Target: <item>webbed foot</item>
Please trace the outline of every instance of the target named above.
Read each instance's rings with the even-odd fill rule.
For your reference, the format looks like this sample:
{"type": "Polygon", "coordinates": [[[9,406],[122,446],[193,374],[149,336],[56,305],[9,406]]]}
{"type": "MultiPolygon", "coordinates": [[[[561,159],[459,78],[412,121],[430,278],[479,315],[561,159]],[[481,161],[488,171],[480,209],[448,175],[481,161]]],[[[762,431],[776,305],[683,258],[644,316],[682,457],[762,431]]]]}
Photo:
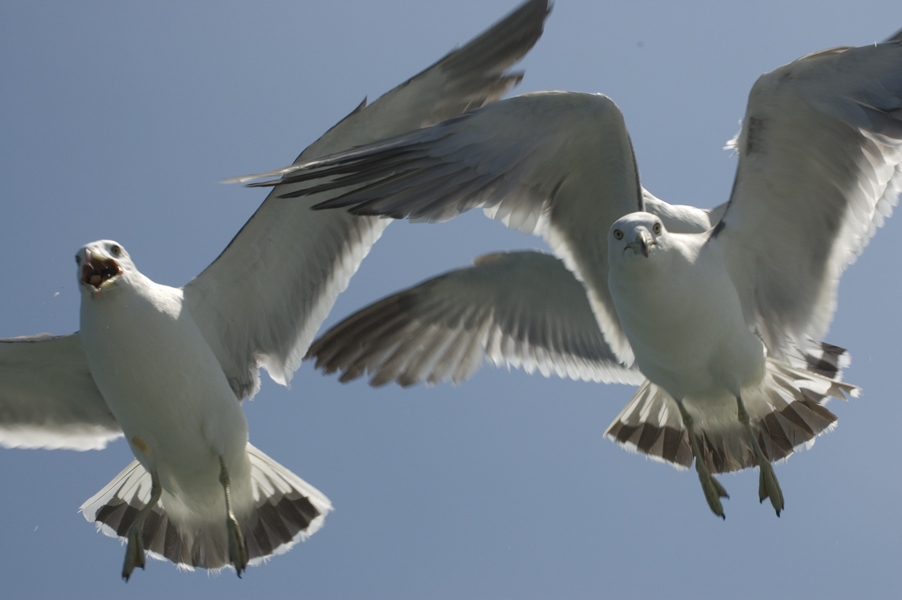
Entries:
{"type": "Polygon", "coordinates": [[[755,432],[751,426],[750,419],[741,397],[737,396],[738,418],[747,431],[749,441],[755,453],[759,468],[759,501],[762,502],[769,497],[778,517],[785,506],[782,493],[771,463],[764,453],[759,443],[755,432]]]}
{"type": "Polygon", "coordinates": [[[762,503],[766,498],[770,498],[772,506],[775,510],[778,517],[783,509],[784,505],[783,495],[771,463],[762,458],[764,457],[759,457],[759,499],[762,503]]]}
{"type": "Polygon", "coordinates": [[[725,516],[720,498],[730,498],[721,484],[713,477],[703,461],[694,429],[694,420],[683,404],[682,399],[677,401],[683,423],[686,428],[699,479],[708,504],[713,513],[725,520],[725,516]]]}
{"type": "Polygon", "coordinates": [[[127,583],[136,566],[145,569],[145,552],[143,540],[143,529],[146,518],[160,499],[162,491],[160,483],[155,473],[151,473],[152,486],[149,501],[137,514],[135,520],[129,528],[126,535],[127,545],[122,574],[123,580],[127,583]]]}
{"type": "Polygon", "coordinates": [[[248,563],[248,552],[239,526],[236,519],[230,514],[227,519],[228,542],[229,548],[229,559],[236,570],[239,579],[243,571],[245,571],[248,563]]]}
{"type": "Polygon", "coordinates": [[[231,501],[230,478],[224,459],[220,457],[221,468],[220,477],[220,482],[223,487],[226,511],[226,520],[229,554],[229,560],[234,567],[239,578],[240,578],[248,563],[248,551],[246,546],[238,523],[233,513],[231,501]]]}
{"type": "Polygon", "coordinates": [[[711,474],[706,468],[702,467],[697,469],[700,482],[708,504],[713,513],[725,520],[725,516],[720,498],[730,498],[725,489],[711,474]]]}
{"type": "Polygon", "coordinates": [[[122,573],[123,580],[127,582],[136,567],[145,568],[145,552],[141,532],[135,523],[129,529],[127,533],[127,545],[122,573]]]}

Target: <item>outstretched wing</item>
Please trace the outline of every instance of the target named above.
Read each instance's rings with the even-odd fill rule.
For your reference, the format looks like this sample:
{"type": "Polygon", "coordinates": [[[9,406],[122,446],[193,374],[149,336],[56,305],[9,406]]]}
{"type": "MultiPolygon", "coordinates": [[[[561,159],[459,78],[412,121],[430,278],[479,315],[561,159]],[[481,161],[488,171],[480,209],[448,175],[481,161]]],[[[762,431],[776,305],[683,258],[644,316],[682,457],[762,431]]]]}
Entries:
{"type": "Polygon", "coordinates": [[[609,346],[624,364],[633,364],[632,351],[617,320],[607,285],[607,230],[621,216],[644,208],[630,138],[618,107],[606,96],[568,92],[542,92],[511,98],[427,128],[288,169],[282,181],[260,183],[296,182],[315,183],[309,190],[289,193],[287,197],[337,190],[342,194],[314,208],[350,207],[350,212],[359,215],[383,215],[420,221],[444,221],[472,208],[483,207],[488,215],[515,229],[543,235],[554,251],[586,285],[592,307],[609,346]]]}
{"type": "MultiPolygon", "coordinates": [[[[388,222],[373,218],[363,219],[339,212],[310,212],[309,205],[334,197],[334,192],[315,192],[304,202],[279,197],[309,187],[307,183],[284,182],[275,189],[215,262],[183,289],[192,316],[215,351],[237,397],[252,396],[259,387],[258,367],[263,366],[277,382],[287,384],[328,311],[388,222]]],[[[478,38],[450,54],[425,71],[381,97],[373,105],[358,108],[300,155],[298,163],[431,124],[497,99],[520,80],[520,75],[504,73],[539,39],[548,9],[547,0],[531,0],[478,38]]]]}
{"type": "Polygon", "coordinates": [[[774,356],[782,356],[811,339],[818,341],[825,336],[836,306],[836,291],[842,271],[853,262],[892,211],[902,184],[902,42],[892,42],[857,48],[837,48],[811,54],[761,77],[752,89],[743,126],[735,144],[741,156],[732,197],[715,239],[723,245],[730,272],[740,294],[748,322],[757,328],[774,356]]]}
{"type": "Polygon", "coordinates": [[[123,435],[120,427],[95,384],[80,344],[78,334],[59,336],[41,335],[0,340],[0,444],[6,447],[86,449],[101,449],[111,440],[123,435]]]}
{"type": "Polygon", "coordinates": [[[316,357],[316,365],[327,373],[342,370],[342,382],[370,373],[374,387],[393,380],[405,387],[424,381],[430,384],[450,380],[456,383],[473,376],[483,362],[483,353],[497,365],[506,365],[576,379],[639,384],[643,378],[636,368],[622,366],[607,345],[591,310],[585,288],[559,259],[545,253],[528,251],[485,255],[475,260],[473,267],[455,270],[393,295],[359,311],[331,329],[312,345],[307,358],[316,357]]]}

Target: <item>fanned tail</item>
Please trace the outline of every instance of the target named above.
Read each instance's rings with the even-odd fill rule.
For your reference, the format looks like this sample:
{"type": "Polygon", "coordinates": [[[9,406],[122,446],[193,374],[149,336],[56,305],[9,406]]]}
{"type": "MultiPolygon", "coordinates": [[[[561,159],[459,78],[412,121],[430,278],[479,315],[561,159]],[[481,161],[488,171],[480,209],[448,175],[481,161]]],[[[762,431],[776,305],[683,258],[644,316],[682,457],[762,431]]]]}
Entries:
{"type": "Polygon", "coordinates": [[[251,565],[259,564],[269,556],[285,553],[298,542],[306,539],[322,527],[326,514],[333,509],[330,500],[318,490],[248,443],[248,453],[251,460],[251,474],[256,514],[256,523],[249,527],[242,523],[243,532],[248,547],[251,565]]]}
{"type": "MultiPolygon", "coordinates": [[[[840,347],[825,347],[823,356],[814,357],[817,362],[828,357],[834,362],[831,369],[798,368],[773,359],[767,359],[765,376],[759,386],[742,390],[743,401],[764,454],[772,462],[787,458],[792,452],[812,446],[816,436],[835,427],[838,418],[824,406],[829,397],[858,396],[858,387],[818,374],[824,371],[839,375],[839,358],[844,352],[840,347]]],[[[653,459],[667,462],[678,468],[689,468],[693,459],[688,437],[675,400],[662,389],[647,380],[605,432],[606,436],[630,451],[642,453],[653,459]]],[[[757,466],[757,459],[745,429],[738,420],[736,400],[731,396],[700,401],[684,398],[684,405],[693,417],[702,458],[712,473],[730,472],[757,466]]]]}
{"type": "MultiPolygon", "coordinates": [[[[248,551],[251,565],[259,564],[271,556],[287,552],[293,545],[315,533],[322,525],[326,514],[332,510],[331,503],[323,494],[248,443],[247,451],[251,466],[250,475],[253,503],[249,510],[236,511],[248,551]]],[[[212,524],[202,520],[178,518],[185,513],[184,505],[175,511],[166,511],[166,501],[177,502],[164,492],[161,501],[154,507],[144,523],[142,535],[145,548],[150,556],[159,560],[169,560],[184,569],[204,568],[215,570],[230,566],[224,514],[212,524]]],[[[88,521],[96,521],[98,529],[108,536],[124,539],[139,512],[149,502],[151,491],[151,476],[138,461],[133,461],[106,486],[81,506],[80,510],[88,521]]]]}
{"type": "Polygon", "coordinates": [[[692,464],[692,452],[677,404],[670,395],[650,381],[646,380],[607,430],[604,435],[631,452],[646,454],[649,458],[669,463],[678,468],[685,469],[692,464]]]}

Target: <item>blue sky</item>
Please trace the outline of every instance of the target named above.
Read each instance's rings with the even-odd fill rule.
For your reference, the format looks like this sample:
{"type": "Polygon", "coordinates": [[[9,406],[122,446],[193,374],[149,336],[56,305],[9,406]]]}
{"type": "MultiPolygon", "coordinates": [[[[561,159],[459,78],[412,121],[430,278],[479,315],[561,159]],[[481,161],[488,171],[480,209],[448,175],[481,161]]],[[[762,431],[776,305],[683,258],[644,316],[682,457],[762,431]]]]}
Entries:
{"type": "MultiPolygon", "coordinates": [[[[263,391],[246,407],[253,444],[326,493],[336,507],[319,533],[287,554],[248,571],[245,578],[178,572],[171,564],[152,561],[126,585],[118,579],[124,548],[97,532],[75,510],[132,460],[122,441],[101,452],[0,450],[0,577],[8,597],[208,597],[411,598],[784,597],[802,598],[893,597],[902,560],[897,432],[902,413],[897,381],[899,360],[902,222],[890,220],[844,277],[829,341],[849,349],[854,361],[845,378],[863,388],[862,398],[829,406],[840,418],[839,428],[776,469],[787,500],[782,518],[757,502],[757,472],[721,477],[730,494],[724,523],[709,513],[693,471],[685,473],[625,452],[600,436],[632,394],[634,388],[557,380],[487,367],[462,386],[371,389],[360,381],[346,386],[303,365],[288,391],[264,377],[263,391]]],[[[77,330],[79,300],[72,257],[81,244],[107,237],[123,243],[142,272],[158,282],[182,286],[214,259],[264,198],[265,192],[218,184],[224,178],[283,166],[367,96],[372,100],[486,28],[514,6],[514,0],[332,2],[89,3],[5,2],[0,6],[0,156],[0,249],[5,267],[0,288],[0,337],[77,330]]],[[[816,49],[881,41],[902,27],[902,8],[897,1],[819,2],[611,2],[559,0],[547,23],[545,34],[521,66],[527,75],[517,92],[559,89],[606,93],[620,105],[634,142],[643,184],[668,202],[712,206],[728,198],[736,163],[723,144],[736,133],[749,89],[759,75],[816,49]]],[[[385,233],[334,308],[326,326],[368,303],[489,251],[545,245],[475,214],[438,226],[394,224],[385,233]]]]}

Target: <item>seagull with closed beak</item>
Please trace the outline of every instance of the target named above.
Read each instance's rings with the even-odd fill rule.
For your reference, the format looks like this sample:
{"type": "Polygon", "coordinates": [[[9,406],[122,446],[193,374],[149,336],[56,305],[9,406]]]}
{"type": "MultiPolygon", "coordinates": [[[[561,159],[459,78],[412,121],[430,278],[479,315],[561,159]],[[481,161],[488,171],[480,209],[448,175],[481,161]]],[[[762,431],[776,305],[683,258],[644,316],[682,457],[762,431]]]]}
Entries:
{"type": "Polygon", "coordinates": [[[326,372],[341,370],[343,381],[371,372],[374,383],[463,380],[477,370],[483,349],[494,362],[597,381],[634,383],[641,387],[605,434],[626,447],[683,468],[695,463],[709,509],[722,518],[725,491],[712,474],[759,467],[759,499],[769,498],[778,516],[785,505],[772,465],[834,426],[837,418],[823,405],[827,398],[856,395],[858,388],[841,382],[841,368],[849,362],[844,350],[823,342],[833,315],[840,276],[891,213],[902,184],[902,33],[885,42],[862,47],[840,47],[812,53],[760,77],[751,90],[741,131],[729,145],[740,157],[730,201],[710,210],[668,204],[643,189],[623,116],[614,102],[603,95],[572,92],[539,92],[515,97],[425,129],[271,172],[280,178],[253,185],[311,182],[311,190],[341,192],[336,198],[316,204],[315,209],[347,209],[353,214],[440,223],[475,207],[512,228],[543,236],[559,260],[528,253],[482,257],[474,267],[441,276],[369,306],[326,333],[308,352],[326,372]]]}

